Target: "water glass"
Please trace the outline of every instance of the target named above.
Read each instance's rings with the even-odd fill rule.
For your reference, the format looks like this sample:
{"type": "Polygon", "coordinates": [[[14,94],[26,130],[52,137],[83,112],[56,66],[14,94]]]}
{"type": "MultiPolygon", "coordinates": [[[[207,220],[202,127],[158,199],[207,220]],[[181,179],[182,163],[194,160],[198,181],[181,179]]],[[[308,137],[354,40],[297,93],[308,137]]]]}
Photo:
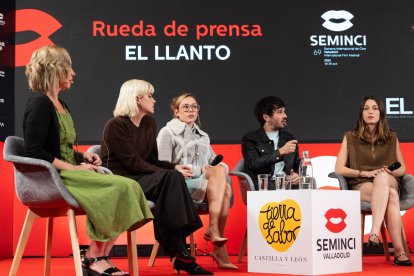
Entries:
{"type": "Polygon", "coordinates": [[[291,190],[292,188],[292,184],[291,177],[290,175],[286,175],[284,180],[285,190],[291,190]]]}
{"type": "Polygon", "coordinates": [[[258,185],[259,191],[267,191],[268,189],[268,174],[258,174],[258,185]]]}
{"type": "Polygon", "coordinates": [[[276,174],[275,177],[275,184],[276,190],[284,190],[285,188],[285,176],[282,174],[276,174]]]}

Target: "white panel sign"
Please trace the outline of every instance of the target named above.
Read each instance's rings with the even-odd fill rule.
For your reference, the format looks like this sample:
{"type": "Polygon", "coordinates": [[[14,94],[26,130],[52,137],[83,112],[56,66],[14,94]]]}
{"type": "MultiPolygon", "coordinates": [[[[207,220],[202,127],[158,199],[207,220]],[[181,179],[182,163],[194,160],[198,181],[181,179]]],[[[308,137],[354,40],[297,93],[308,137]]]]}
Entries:
{"type": "Polygon", "coordinates": [[[282,191],[256,191],[248,192],[248,272],[292,274],[308,275],[342,273],[362,271],[361,241],[360,206],[359,192],[353,191],[311,190],[282,191]]]}

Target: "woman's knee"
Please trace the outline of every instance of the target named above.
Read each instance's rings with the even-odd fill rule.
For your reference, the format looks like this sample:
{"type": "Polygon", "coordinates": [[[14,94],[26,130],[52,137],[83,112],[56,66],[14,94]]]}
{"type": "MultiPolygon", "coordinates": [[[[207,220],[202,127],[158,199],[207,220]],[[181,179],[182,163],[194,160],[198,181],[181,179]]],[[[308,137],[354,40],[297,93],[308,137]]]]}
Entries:
{"type": "Polygon", "coordinates": [[[226,178],[226,171],[224,167],[219,165],[215,166],[213,166],[208,169],[212,171],[210,172],[213,177],[214,174],[214,176],[222,178],[226,178]]]}
{"type": "Polygon", "coordinates": [[[375,177],[374,181],[374,185],[379,186],[386,186],[391,187],[396,183],[396,179],[392,176],[386,172],[385,171],[380,173],[375,177]]]}

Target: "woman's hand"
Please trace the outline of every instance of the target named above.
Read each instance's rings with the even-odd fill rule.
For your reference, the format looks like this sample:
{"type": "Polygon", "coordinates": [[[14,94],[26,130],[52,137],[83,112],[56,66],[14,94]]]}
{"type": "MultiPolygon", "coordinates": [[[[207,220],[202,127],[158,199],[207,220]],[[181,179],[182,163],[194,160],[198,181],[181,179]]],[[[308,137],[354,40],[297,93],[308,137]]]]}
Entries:
{"type": "Polygon", "coordinates": [[[102,164],[102,162],[98,154],[94,153],[85,152],[84,151],[83,156],[84,161],[90,164],[92,164],[96,166],[98,166],[102,164]]]}
{"type": "Polygon", "coordinates": [[[74,170],[87,170],[94,171],[96,172],[98,168],[98,166],[91,164],[86,163],[82,163],[79,165],[74,166],[74,170]]]}
{"type": "Polygon", "coordinates": [[[175,169],[182,173],[186,180],[187,179],[192,178],[193,176],[192,167],[188,165],[177,165],[176,164],[175,169]]]}
{"type": "Polygon", "coordinates": [[[379,169],[370,171],[362,171],[360,174],[362,177],[375,178],[377,174],[378,174],[384,171],[384,169],[383,168],[379,169]]]}

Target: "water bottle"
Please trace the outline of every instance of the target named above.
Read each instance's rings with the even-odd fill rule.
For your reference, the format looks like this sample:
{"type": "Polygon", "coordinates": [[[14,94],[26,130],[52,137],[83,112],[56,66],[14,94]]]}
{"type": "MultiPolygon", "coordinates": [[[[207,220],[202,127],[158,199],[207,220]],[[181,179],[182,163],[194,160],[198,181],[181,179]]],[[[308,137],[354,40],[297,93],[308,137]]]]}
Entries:
{"type": "Polygon", "coordinates": [[[313,173],[313,169],[310,157],[309,156],[309,151],[303,151],[302,154],[302,159],[300,163],[299,170],[299,179],[300,189],[313,189],[314,187],[313,183],[314,183],[313,173]]]}

